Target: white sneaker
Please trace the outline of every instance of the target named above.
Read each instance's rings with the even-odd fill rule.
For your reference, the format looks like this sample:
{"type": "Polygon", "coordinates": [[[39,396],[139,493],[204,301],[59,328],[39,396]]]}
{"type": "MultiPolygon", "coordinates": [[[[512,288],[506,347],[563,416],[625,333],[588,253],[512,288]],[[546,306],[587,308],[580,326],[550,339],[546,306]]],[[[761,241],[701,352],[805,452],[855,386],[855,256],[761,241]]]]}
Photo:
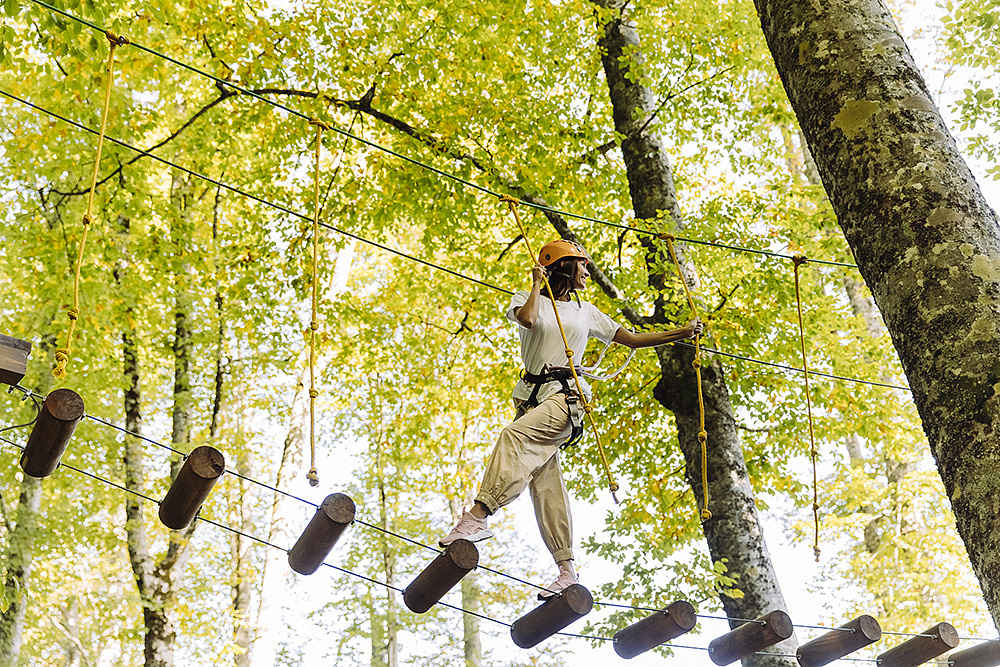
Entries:
{"type": "Polygon", "coordinates": [[[553,583],[546,587],[546,589],[538,594],[538,599],[543,601],[554,597],[570,586],[578,583],[578,579],[576,575],[566,570],[560,570],[559,574],[553,583]]]}
{"type": "Polygon", "coordinates": [[[463,516],[449,534],[439,541],[440,547],[445,547],[449,545],[457,539],[463,539],[473,542],[478,542],[484,540],[493,536],[493,532],[487,528],[487,520],[477,518],[467,511],[464,511],[463,516]]]}

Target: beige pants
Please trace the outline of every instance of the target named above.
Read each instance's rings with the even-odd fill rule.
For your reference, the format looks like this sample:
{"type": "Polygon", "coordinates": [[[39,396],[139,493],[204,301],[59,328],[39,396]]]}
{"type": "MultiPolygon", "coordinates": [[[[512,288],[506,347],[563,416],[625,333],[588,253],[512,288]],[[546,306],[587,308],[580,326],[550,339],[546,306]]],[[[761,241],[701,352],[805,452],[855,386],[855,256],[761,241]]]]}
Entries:
{"type": "Polygon", "coordinates": [[[528,486],[543,541],[557,562],[572,559],[572,521],[569,510],[569,499],[559,464],[559,449],[572,432],[565,394],[556,394],[527,412],[519,405],[516,420],[503,429],[489,460],[476,500],[483,503],[491,515],[517,498],[528,486]]]}

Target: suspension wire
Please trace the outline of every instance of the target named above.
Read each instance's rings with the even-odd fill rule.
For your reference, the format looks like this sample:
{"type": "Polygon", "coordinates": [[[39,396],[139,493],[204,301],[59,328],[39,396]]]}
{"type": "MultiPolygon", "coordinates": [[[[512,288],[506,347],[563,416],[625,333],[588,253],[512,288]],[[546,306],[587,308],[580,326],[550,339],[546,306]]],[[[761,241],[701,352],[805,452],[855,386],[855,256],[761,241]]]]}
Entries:
{"type": "MultiPolygon", "coordinates": [[[[135,147],[123,141],[110,137],[105,137],[109,141],[134,152],[151,158],[163,164],[176,169],[224,189],[252,200],[271,208],[311,223],[312,216],[299,212],[277,203],[265,199],[232,185],[169,161],[143,149],[135,147]]],[[[376,248],[468,281],[509,295],[513,292],[482,280],[465,275],[459,272],[433,263],[370,239],[358,235],[337,227],[326,222],[320,221],[320,226],[376,248]]],[[[57,113],[35,104],[0,88],[0,94],[90,133],[97,134],[94,130],[57,113]]]]}
{"type": "MultiPolygon", "coordinates": [[[[720,355],[729,358],[796,373],[802,373],[803,369],[783,364],[772,362],[709,348],[702,346],[702,351],[720,355]]],[[[889,384],[881,382],[843,376],[811,370],[809,374],[813,376],[889,389],[908,392],[912,389],[907,386],[889,384]]],[[[677,341],[671,345],[676,345],[694,348],[693,344],[677,341]]]]}
{"type": "MultiPolygon", "coordinates": [[[[133,42],[134,47],[213,81],[218,85],[255,98],[278,109],[306,120],[311,119],[301,112],[271,99],[253,90],[223,79],[149,47],[133,42]]],[[[371,141],[332,125],[329,129],[348,138],[473,189],[495,197],[501,197],[505,195],[371,141]]],[[[541,211],[584,221],[657,237],[659,232],[613,222],[518,199],[518,203],[541,211]]],[[[677,237],[678,241],[790,260],[793,256],[775,252],[688,238],[677,237]]],[[[106,34],[107,30],[96,24],[52,5],[42,0],[31,0],[36,4],[106,34]]],[[[858,265],[830,260],[810,259],[813,263],[856,269],[858,265]]]]}
{"type": "MultiPolygon", "coordinates": [[[[161,163],[279,211],[311,222],[310,216],[265,199],[229,184],[184,167],[171,161],[112,137],[106,137],[107,140],[132,151],[149,157],[161,163]]],[[[320,221],[320,226],[379,249],[504,294],[513,295],[512,291],[422,259],[396,249],[339,228],[326,222],[320,221]]],[[[792,372],[802,373],[802,369],[702,346],[702,351],[756,364],[768,366],[792,372]]],[[[97,131],[83,125],[4,90],[0,88],[0,94],[90,133],[97,134],[97,131]]],[[[910,391],[910,387],[814,371],[809,371],[813,376],[903,391],[910,391]]],[[[670,344],[695,348],[692,344],[680,341],[670,344]]],[[[677,241],[693,242],[692,240],[675,237],[677,241]]]]}
{"type": "MultiPolygon", "coordinates": [[[[59,468],[63,467],[160,506],[161,501],[141,493],[101,476],[60,461],[59,468]]],[[[264,539],[203,517],[199,512],[195,518],[269,547],[288,552],[289,549],[281,547],[264,539]]],[[[355,518],[354,522],[370,529],[376,530],[439,554],[441,550],[370,523],[355,518]]],[[[238,478],[300,501],[315,508],[319,507],[316,503],[303,499],[261,482],[234,472],[227,468],[226,472],[238,478]]],[[[385,587],[402,594],[403,590],[361,574],[324,562],[324,566],[385,587]]],[[[653,613],[663,611],[658,608],[612,603],[594,599],[594,605],[653,613]]],[[[480,564],[476,569],[504,577],[525,585],[543,590],[544,587],[480,564]]],[[[759,619],[747,619],[706,614],[694,614],[698,618],[730,622],[767,624],[759,619]]],[[[511,624],[440,601],[437,604],[507,626],[511,624]]],[[[793,627],[798,628],[850,632],[854,631],[845,628],[793,623],[793,627]]],[[[919,633],[893,632],[883,630],[882,635],[933,638],[933,635],[919,633]]],[[[606,641],[611,640],[607,638],[559,632],[560,635],[606,641]]],[[[85,415],[98,423],[105,424],[130,435],[134,434],[111,423],[85,415]]],[[[22,451],[24,446],[0,435],[0,441],[22,451]]],[[[669,644],[668,648],[679,648],[708,651],[708,647],[698,647],[669,644]]],[[[998,640],[973,637],[960,637],[961,640],[986,642],[998,640]]]]}

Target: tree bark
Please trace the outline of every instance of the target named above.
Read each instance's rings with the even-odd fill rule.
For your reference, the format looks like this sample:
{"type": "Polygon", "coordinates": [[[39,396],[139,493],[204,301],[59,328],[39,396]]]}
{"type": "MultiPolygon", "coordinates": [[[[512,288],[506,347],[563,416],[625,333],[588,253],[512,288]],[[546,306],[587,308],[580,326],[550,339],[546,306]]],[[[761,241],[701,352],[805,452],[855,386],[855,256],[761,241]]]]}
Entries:
{"type": "Polygon", "coordinates": [[[9,607],[0,616],[0,664],[11,667],[16,667],[19,661],[25,617],[28,603],[28,588],[30,580],[42,493],[42,480],[24,474],[21,484],[14,528],[10,534],[5,556],[6,570],[4,585],[4,595],[8,597],[9,607]]]}
{"type": "MultiPolygon", "coordinates": [[[[4,557],[5,566],[4,589],[3,594],[9,601],[8,609],[0,615],[0,664],[15,667],[19,663],[23,632],[27,608],[35,541],[38,528],[38,520],[43,490],[43,480],[24,474],[21,483],[14,524],[7,537],[7,546],[4,557]]],[[[39,348],[46,368],[52,368],[57,341],[53,334],[43,335],[39,348]]],[[[35,389],[40,395],[47,395],[54,385],[52,375],[44,370],[40,375],[40,380],[35,389]]],[[[49,325],[54,321],[51,317],[47,320],[49,325]]]]}
{"type": "MultiPolygon", "coordinates": [[[[786,606],[768,552],[758,518],[723,369],[717,360],[703,364],[701,369],[708,445],[708,480],[712,518],[702,523],[712,560],[725,562],[744,597],[720,596],[727,616],[741,619],[754,618],[786,606]]],[[[678,231],[684,226],[664,142],[646,122],[655,110],[655,99],[637,76],[628,76],[629,63],[641,63],[640,41],[635,24],[630,20],[626,2],[619,0],[594,0],[606,10],[599,43],[613,111],[616,132],[622,137],[621,144],[635,216],[641,220],[671,219],[678,231]]],[[[663,346],[656,349],[661,368],[661,377],[654,391],[655,398],[676,417],[679,442],[685,458],[687,479],[699,502],[702,497],[700,422],[696,377],[692,365],[693,349],[677,346],[663,346]]],[[[651,286],[659,290],[653,321],[659,325],[668,324],[665,305],[671,261],[663,243],[643,234],[639,237],[645,248],[651,286]]],[[[760,667],[796,664],[787,658],[757,654],[743,661],[746,666],[760,667]]],[[[684,271],[680,277],[696,290],[698,282],[696,272],[678,254],[684,271]]],[[[796,644],[794,637],[779,645],[779,653],[793,654],[796,644]]]]}
{"type": "MultiPolygon", "coordinates": [[[[176,595],[182,583],[183,573],[189,554],[187,547],[197,524],[194,520],[184,531],[170,531],[166,550],[158,560],[151,554],[144,510],[145,474],[143,446],[136,437],[126,435],[124,449],[125,484],[130,493],[126,500],[126,539],[133,572],[143,608],[144,630],[144,667],[173,667],[176,635],[176,595]]],[[[172,447],[183,451],[189,448],[191,395],[189,374],[192,352],[191,332],[189,327],[190,305],[189,287],[184,268],[187,264],[185,242],[189,238],[187,190],[190,185],[176,173],[170,189],[175,218],[172,226],[179,270],[176,275],[175,332],[172,346],[174,357],[174,389],[172,413],[172,447]]],[[[141,380],[138,342],[132,330],[122,332],[123,373],[125,387],[124,402],[126,429],[135,434],[141,433],[141,380]]],[[[123,251],[123,259],[113,272],[119,285],[125,280],[128,266],[127,253],[123,251]]],[[[126,247],[129,230],[129,220],[119,219],[122,247],[126,247]]],[[[171,480],[176,475],[182,463],[178,457],[171,459],[171,480]]],[[[126,306],[124,322],[133,321],[130,306],[126,306]]]]}
{"type": "Polygon", "coordinates": [[[821,3],[802,3],[789,0],[755,0],[765,37],[844,234],[881,311],[908,380],[962,536],[994,621],[1000,623],[1000,533],[997,529],[1000,469],[1000,401],[996,389],[1000,386],[998,301],[1000,297],[1000,232],[996,215],[988,206],[949,133],[886,6],[879,0],[833,0],[821,3]]]}

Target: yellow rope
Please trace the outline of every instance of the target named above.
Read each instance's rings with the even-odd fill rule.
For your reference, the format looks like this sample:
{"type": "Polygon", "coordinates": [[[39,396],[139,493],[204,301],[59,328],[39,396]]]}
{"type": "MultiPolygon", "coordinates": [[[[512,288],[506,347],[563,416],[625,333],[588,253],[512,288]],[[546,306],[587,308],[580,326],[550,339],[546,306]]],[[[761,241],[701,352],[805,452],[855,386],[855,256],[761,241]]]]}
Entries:
{"type": "Polygon", "coordinates": [[[805,389],[811,450],[811,456],[813,479],[814,546],[814,555],[817,563],[820,559],[819,536],[819,513],[817,469],[817,450],[815,441],[809,381],[809,374],[807,363],[800,291],[800,282],[799,267],[808,262],[807,258],[801,255],[797,255],[793,258],[800,343],[805,383],[805,389]]]}
{"type": "MultiPolygon", "coordinates": [[[[582,384],[573,362],[573,351],[569,346],[567,337],[563,327],[554,295],[546,276],[543,272],[543,281],[549,296],[563,342],[568,363],[579,396],[595,437],[600,460],[606,475],[611,493],[615,503],[619,503],[616,494],[620,487],[614,479],[606,457],[595,419],[592,414],[593,408],[587,400],[582,388],[582,384]]],[[[520,231],[529,255],[534,262],[538,260],[532,248],[525,228],[520,218],[517,207],[518,199],[504,195],[500,197],[501,203],[506,203],[513,214],[520,231]]]]}
{"type": "MultiPolygon", "coordinates": [[[[708,489],[707,458],[707,432],[705,422],[705,411],[701,375],[700,333],[694,337],[695,355],[692,365],[695,369],[698,401],[700,430],[697,436],[699,441],[701,453],[701,476],[703,496],[703,506],[701,510],[701,519],[704,521],[712,518],[712,512],[708,509],[709,499],[708,489]]],[[[674,245],[675,236],[668,234],[664,234],[660,237],[666,241],[671,256],[676,266],[678,274],[684,289],[688,305],[694,318],[698,317],[697,309],[688,285],[677,257],[674,245]]]]}
{"type": "Polygon", "coordinates": [[[309,396],[310,400],[310,468],[307,478],[311,486],[318,486],[319,482],[316,466],[315,430],[315,404],[318,393],[315,387],[316,335],[319,327],[318,322],[318,265],[319,227],[318,223],[320,194],[320,163],[323,131],[330,127],[325,123],[316,119],[311,119],[308,123],[316,127],[315,152],[314,207],[312,230],[312,283],[309,362],[310,380],[309,396]]]}
{"type": "Polygon", "coordinates": [[[56,364],[52,372],[54,377],[62,379],[67,376],[66,370],[71,352],[75,325],[80,313],[80,279],[85,247],[89,228],[93,221],[93,206],[106,129],[113,86],[113,76],[114,56],[116,48],[130,43],[128,38],[116,34],[108,29],[106,36],[110,44],[107,65],[107,78],[99,137],[86,210],[82,218],[83,230],[79,244],[75,264],[73,290],[73,305],[68,312],[69,324],[67,330],[65,347],[57,349],[55,353],[56,364]]]}

